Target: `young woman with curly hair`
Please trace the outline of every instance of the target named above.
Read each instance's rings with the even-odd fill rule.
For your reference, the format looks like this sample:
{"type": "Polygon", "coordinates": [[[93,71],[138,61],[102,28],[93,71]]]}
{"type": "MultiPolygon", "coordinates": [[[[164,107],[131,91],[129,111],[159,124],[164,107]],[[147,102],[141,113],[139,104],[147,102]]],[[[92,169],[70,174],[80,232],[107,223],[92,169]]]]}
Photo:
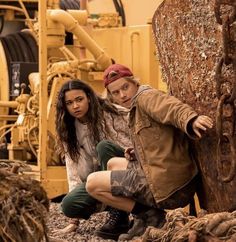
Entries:
{"type": "MultiPolygon", "coordinates": [[[[67,217],[74,218],[78,221],[78,218],[88,219],[93,213],[98,211],[99,202],[88,194],[85,188],[86,181],[89,174],[95,171],[107,169],[107,162],[110,158],[106,150],[106,158],[97,156],[97,153],[101,154],[102,152],[97,152],[96,146],[103,139],[109,140],[116,144],[118,151],[116,150],[118,156],[124,156],[124,150],[131,145],[127,120],[128,110],[117,105],[111,103],[107,100],[98,96],[89,85],[77,79],[66,82],[61,88],[58,97],[56,108],[56,120],[57,142],[57,148],[58,152],[66,164],[67,173],[69,188],[69,193],[63,198],[61,206],[63,212],[67,217]],[[104,160],[102,164],[99,163],[100,160],[104,160]]],[[[112,209],[109,214],[119,220],[120,228],[116,228],[119,234],[128,228],[128,216],[126,212],[112,209]]],[[[117,165],[120,169],[125,169],[127,164],[121,163],[117,165]]],[[[67,232],[76,227],[71,225],[63,231],[67,232]]]]}

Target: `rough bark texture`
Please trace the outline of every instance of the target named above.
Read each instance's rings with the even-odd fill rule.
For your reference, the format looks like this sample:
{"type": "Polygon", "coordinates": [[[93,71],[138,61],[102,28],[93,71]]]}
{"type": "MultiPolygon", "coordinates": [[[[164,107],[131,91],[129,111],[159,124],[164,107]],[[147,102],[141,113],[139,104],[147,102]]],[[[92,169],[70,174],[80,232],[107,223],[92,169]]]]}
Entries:
{"type": "MultiPolygon", "coordinates": [[[[222,29],[221,25],[217,24],[214,11],[214,0],[187,0],[183,1],[177,0],[164,0],[155,13],[153,19],[153,31],[162,72],[162,78],[167,84],[169,92],[178,98],[194,107],[200,114],[206,114],[215,120],[218,100],[216,95],[215,74],[216,66],[222,54],[222,29]]],[[[217,144],[216,131],[215,127],[201,140],[194,143],[193,148],[201,171],[202,179],[200,201],[202,207],[210,212],[231,211],[236,209],[236,175],[233,180],[227,183],[220,180],[216,165],[217,155],[216,156],[217,144]]],[[[232,86],[232,73],[226,68],[225,73],[232,86]]],[[[226,174],[229,172],[229,163],[225,162],[224,169],[220,171],[226,174]]],[[[234,24],[231,30],[235,37],[236,24],[234,24]]]]}
{"type": "Polygon", "coordinates": [[[28,176],[17,172],[23,167],[19,164],[13,165],[11,169],[10,169],[12,162],[3,162],[1,159],[0,164],[0,238],[0,242],[11,242],[15,241],[20,242],[34,242],[43,240],[48,241],[46,226],[46,216],[49,210],[49,202],[46,193],[37,180],[33,180],[28,176]]]}

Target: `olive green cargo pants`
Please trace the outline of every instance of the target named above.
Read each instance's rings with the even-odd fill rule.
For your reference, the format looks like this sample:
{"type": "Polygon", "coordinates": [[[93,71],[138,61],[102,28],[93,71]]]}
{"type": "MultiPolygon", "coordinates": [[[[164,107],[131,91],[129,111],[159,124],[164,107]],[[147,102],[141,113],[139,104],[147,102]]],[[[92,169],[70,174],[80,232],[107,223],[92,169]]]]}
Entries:
{"type": "MultiPolygon", "coordinates": [[[[97,208],[99,204],[99,202],[88,194],[85,187],[87,183],[82,183],[75,188],[64,197],[62,201],[61,206],[62,211],[65,215],[66,216],[70,218],[79,218],[88,219],[93,213],[97,212],[97,208]]],[[[106,140],[104,140],[99,143],[96,148],[98,155],[98,159],[101,165],[100,170],[106,170],[107,168],[107,162],[113,157],[124,157],[124,149],[118,145],[106,140]]]]}

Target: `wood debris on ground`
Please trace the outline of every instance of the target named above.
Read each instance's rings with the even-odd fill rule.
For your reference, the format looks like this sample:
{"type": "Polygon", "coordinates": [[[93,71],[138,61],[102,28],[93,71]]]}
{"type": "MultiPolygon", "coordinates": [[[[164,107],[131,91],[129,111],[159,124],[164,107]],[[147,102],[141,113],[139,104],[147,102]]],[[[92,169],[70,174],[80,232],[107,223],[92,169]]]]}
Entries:
{"type": "MultiPolygon", "coordinates": [[[[60,203],[51,202],[50,204],[45,192],[38,182],[21,173],[21,169],[28,169],[25,165],[15,162],[8,163],[0,161],[0,184],[1,188],[0,199],[0,242],[41,242],[97,242],[108,241],[112,242],[112,240],[105,240],[94,235],[95,230],[105,223],[107,216],[107,212],[96,213],[87,220],[81,220],[76,230],[66,234],[56,234],[52,231],[63,229],[70,223],[70,219],[64,216],[60,208],[60,203]]],[[[180,208],[175,210],[171,210],[167,212],[166,221],[165,225],[160,229],[149,227],[142,236],[133,239],[132,242],[204,242],[218,242],[222,241],[227,242],[236,242],[236,211],[231,212],[209,213],[203,210],[199,212],[197,217],[189,216],[185,209],[180,208]]]]}
{"type": "Polygon", "coordinates": [[[0,185],[1,189],[0,196],[0,242],[33,242],[45,240],[45,241],[49,241],[47,236],[46,219],[49,209],[49,201],[45,192],[38,181],[31,179],[29,176],[21,174],[20,169],[25,168],[25,165],[18,162],[11,162],[0,160],[0,185]]]}

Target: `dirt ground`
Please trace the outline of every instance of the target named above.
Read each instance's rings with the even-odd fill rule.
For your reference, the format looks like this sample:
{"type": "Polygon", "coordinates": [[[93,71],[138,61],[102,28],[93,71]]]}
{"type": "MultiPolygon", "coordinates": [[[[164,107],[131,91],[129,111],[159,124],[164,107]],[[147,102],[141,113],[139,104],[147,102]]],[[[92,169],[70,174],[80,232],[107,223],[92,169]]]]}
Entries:
{"type": "Polygon", "coordinates": [[[67,234],[56,234],[56,235],[52,232],[57,229],[61,229],[65,227],[69,224],[69,219],[64,216],[60,210],[60,203],[51,202],[50,204],[50,208],[47,226],[48,228],[48,233],[50,240],[50,242],[95,242],[108,241],[112,242],[115,240],[105,240],[101,238],[97,237],[93,235],[95,230],[98,228],[105,222],[107,214],[106,212],[99,213],[95,214],[88,220],[81,220],[80,224],[75,232],[71,232],[67,234]]]}
{"type": "MultiPolygon", "coordinates": [[[[167,218],[167,222],[162,229],[157,229],[153,227],[149,227],[141,237],[137,237],[132,240],[132,242],[145,242],[149,241],[162,242],[166,241],[173,242],[181,242],[185,241],[194,242],[236,242],[236,211],[230,213],[226,212],[209,214],[203,212],[198,214],[198,217],[188,216],[184,209],[175,209],[177,210],[168,211],[166,218],[167,218]]],[[[60,203],[51,203],[48,223],[49,236],[50,242],[98,242],[107,241],[114,242],[114,240],[107,240],[94,236],[94,231],[102,225],[103,225],[106,219],[107,212],[98,213],[93,215],[88,221],[82,220],[75,232],[73,232],[66,234],[58,234],[55,236],[52,231],[56,229],[61,229],[68,225],[69,221],[60,211],[60,203]]]]}
{"type": "Polygon", "coordinates": [[[57,202],[48,200],[46,193],[38,181],[33,180],[28,176],[21,174],[22,164],[18,164],[1,161],[0,164],[0,185],[1,189],[0,194],[0,242],[6,241],[25,242],[44,241],[46,240],[46,233],[49,238],[49,242],[87,242],[113,241],[111,240],[104,240],[93,235],[95,230],[104,224],[107,216],[107,212],[98,213],[93,215],[89,220],[81,220],[80,223],[75,231],[66,234],[58,233],[53,233],[57,230],[63,229],[70,223],[70,219],[63,215],[60,209],[61,198],[57,202]]]}
{"type": "MultiPolygon", "coordinates": [[[[64,234],[57,231],[64,228],[71,222],[69,218],[65,217],[61,211],[60,206],[60,201],[49,201],[45,192],[37,181],[31,179],[27,176],[19,175],[14,172],[18,170],[19,166],[12,166],[11,169],[6,168],[0,169],[0,185],[1,189],[0,196],[0,242],[6,241],[23,242],[28,242],[41,241],[46,240],[49,236],[49,242],[97,242],[106,241],[115,242],[112,240],[105,240],[94,235],[95,230],[105,223],[107,216],[107,212],[96,213],[88,220],[81,220],[76,229],[72,232],[64,234]]],[[[185,241],[198,242],[222,242],[236,242],[236,210],[231,212],[209,213],[205,210],[199,210],[197,217],[189,215],[185,209],[179,208],[174,210],[168,210],[167,212],[165,225],[161,228],[148,227],[143,235],[132,240],[134,242],[149,241],[162,242],[166,241],[173,242],[181,242],[185,241]]],[[[5,163],[0,163],[3,167],[5,163]]]]}

